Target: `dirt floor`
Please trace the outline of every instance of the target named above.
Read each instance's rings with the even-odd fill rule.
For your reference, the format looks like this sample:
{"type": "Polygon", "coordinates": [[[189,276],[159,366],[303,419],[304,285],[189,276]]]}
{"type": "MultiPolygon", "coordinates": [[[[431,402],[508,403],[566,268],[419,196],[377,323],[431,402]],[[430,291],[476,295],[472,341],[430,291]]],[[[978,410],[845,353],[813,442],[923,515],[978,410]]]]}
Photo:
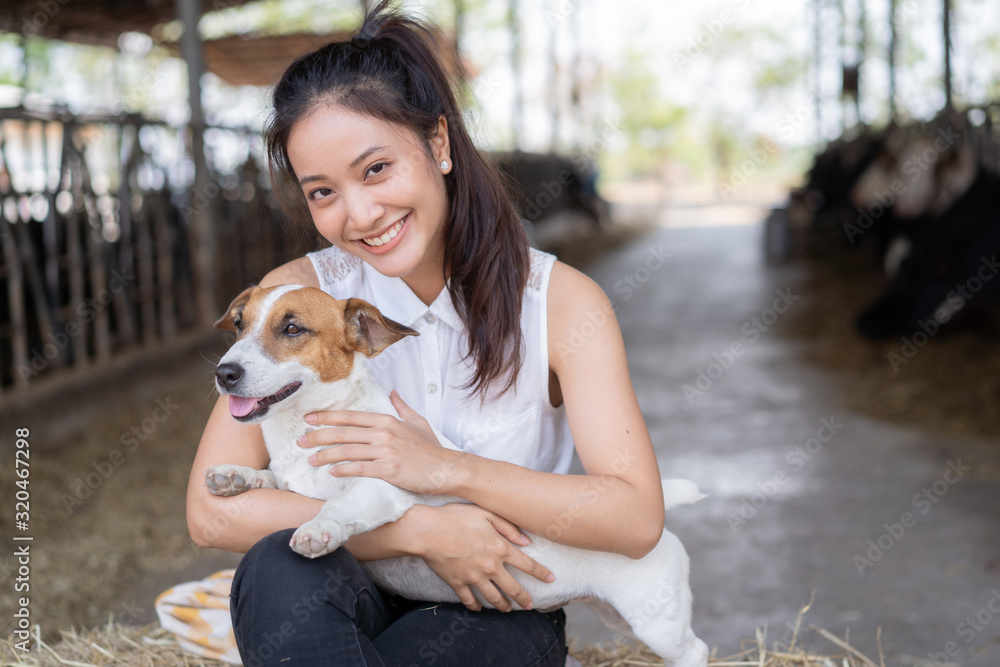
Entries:
{"type": "MultiPolygon", "coordinates": [[[[149,621],[154,592],[139,600],[129,594],[148,589],[148,581],[181,582],[188,566],[219,557],[219,552],[198,548],[189,540],[184,515],[184,497],[190,465],[214,398],[211,380],[211,351],[206,351],[202,371],[163,387],[156,400],[124,405],[117,414],[98,419],[82,434],[31,458],[31,601],[32,623],[40,623],[44,636],[55,640],[59,628],[90,627],[106,622],[110,614],[123,623],[149,621]]],[[[997,333],[989,326],[971,326],[936,338],[894,373],[886,355],[899,350],[899,340],[875,344],[857,338],[850,325],[854,315],[873,298],[881,281],[873,262],[855,255],[811,261],[803,284],[797,287],[811,298],[779,324],[780,335],[796,343],[806,361],[830,371],[850,407],[874,418],[946,435],[1000,436],[1000,412],[995,409],[1000,393],[1000,347],[997,333]]],[[[560,257],[582,268],[603,250],[635,241],[644,233],[640,227],[616,232],[580,235],[557,249],[560,257]]],[[[0,636],[10,635],[14,596],[0,596],[0,636]]],[[[6,590],[17,571],[10,550],[0,557],[0,583],[6,590]]],[[[13,477],[5,473],[0,480],[0,498],[14,497],[13,477]]],[[[12,534],[12,511],[0,515],[2,534],[12,534]]]]}

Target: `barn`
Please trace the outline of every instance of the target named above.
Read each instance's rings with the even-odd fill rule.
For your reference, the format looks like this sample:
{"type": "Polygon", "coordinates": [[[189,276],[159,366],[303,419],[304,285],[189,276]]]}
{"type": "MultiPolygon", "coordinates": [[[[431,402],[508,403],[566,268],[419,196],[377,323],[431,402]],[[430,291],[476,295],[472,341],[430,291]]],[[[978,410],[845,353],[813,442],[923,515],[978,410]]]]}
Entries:
{"type": "MultiPolygon", "coordinates": [[[[506,233],[532,246],[524,292],[555,283],[538,275],[539,258],[599,289],[542,302],[547,369],[518,381],[515,398],[535,389],[546,404],[462,403],[469,389],[438,375],[441,364],[463,369],[472,354],[439,326],[461,331],[473,306],[443,275],[440,297],[418,300],[420,311],[372,362],[376,379],[405,378],[396,390],[472,457],[476,448],[536,432],[577,448],[527,473],[565,472],[565,495],[507,491],[527,532],[576,546],[601,544],[600,530],[617,530],[623,541],[643,514],[635,481],[653,475],[694,481],[704,498],[665,509],[666,533],[683,545],[691,600],[661,580],[635,584],[648,593],[647,605],[618,612],[636,628],[675,613],[710,650],[709,665],[994,666],[1000,664],[1000,10],[987,0],[713,0],[687,7],[640,1],[403,0],[392,4],[432,26],[425,37],[448,77],[464,126],[516,225],[495,226],[476,247],[502,247],[506,233]],[[639,471],[626,462],[634,451],[649,453],[639,471]]],[[[273,490],[251,489],[200,515],[200,469],[206,451],[264,451],[260,426],[241,423],[231,442],[213,444],[215,408],[236,381],[227,351],[247,333],[233,323],[257,306],[227,310],[242,292],[308,252],[333,257],[348,243],[329,231],[336,203],[308,215],[288,203],[264,136],[275,84],[299,56],[351,39],[358,59],[369,36],[359,35],[364,4],[353,0],[11,0],[0,9],[0,665],[241,664],[229,612],[230,584],[248,546],[232,535],[252,525],[240,499],[273,490]]],[[[674,665],[583,603],[565,605],[566,665],[674,665]]],[[[410,274],[386,278],[396,236],[381,236],[359,251],[357,294],[378,301],[380,279],[402,286],[410,274]]],[[[420,645],[413,664],[468,664],[456,626],[420,645]]],[[[242,662],[280,660],[282,644],[270,639],[242,662]]],[[[454,281],[502,264],[483,250],[454,281]]],[[[374,319],[356,321],[367,356],[375,347],[374,319]]],[[[445,180],[468,166],[451,155],[439,165],[445,180]]],[[[299,390],[297,384],[263,400],[261,412],[299,390]]],[[[480,183],[474,205],[494,192],[480,183]]]]}

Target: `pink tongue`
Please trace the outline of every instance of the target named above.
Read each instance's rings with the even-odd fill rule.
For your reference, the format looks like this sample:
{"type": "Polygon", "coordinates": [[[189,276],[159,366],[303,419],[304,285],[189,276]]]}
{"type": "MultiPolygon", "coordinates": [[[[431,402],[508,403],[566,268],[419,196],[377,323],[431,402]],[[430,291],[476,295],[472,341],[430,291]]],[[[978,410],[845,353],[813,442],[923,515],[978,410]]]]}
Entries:
{"type": "Polygon", "coordinates": [[[237,417],[244,416],[250,413],[254,408],[259,399],[251,397],[241,397],[229,395],[229,408],[232,416],[237,417]]]}

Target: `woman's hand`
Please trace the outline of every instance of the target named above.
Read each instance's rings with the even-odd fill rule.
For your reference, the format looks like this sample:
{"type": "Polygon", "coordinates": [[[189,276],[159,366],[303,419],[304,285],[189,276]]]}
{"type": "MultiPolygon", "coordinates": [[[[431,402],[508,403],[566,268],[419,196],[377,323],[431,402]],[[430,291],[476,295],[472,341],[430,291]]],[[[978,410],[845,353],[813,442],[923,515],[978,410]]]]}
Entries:
{"type": "Polygon", "coordinates": [[[435,573],[443,579],[456,593],[463,604],[472,611],[479,611],[482,607],[472,592],[474,588],[499,611],[512,610],[511,599],[524,609],[532,609],[531,597],[504,566],[509,565],[544,582],[550,582],[555,579],[549,570],[522,552],[516,545],[525,546],[531,542],[517,526],[497,515],[472,504],[452,503],[437,507],[419,505],[409,510],[405,516],[414,539],[415,550],[435,573]]]}
{"type": "Polygon", "coordinates": [[[441,446],[426,419],[409,407],[393,389],[390,398],[401,419],[385,414],[355,411],[333,411],[312,413],[305,418],[310,424],[336,427],[313,430],[298,441],[301,446],[339,445],[315,453],[309,460],[313,465],[340,464],[330,468],[331,475],[340,476],[360,476],[380,478],[400,488],[414,492],[434,494],[447,493],[448,481],[456,469],[452,459],[455,452],[441,446]]]}

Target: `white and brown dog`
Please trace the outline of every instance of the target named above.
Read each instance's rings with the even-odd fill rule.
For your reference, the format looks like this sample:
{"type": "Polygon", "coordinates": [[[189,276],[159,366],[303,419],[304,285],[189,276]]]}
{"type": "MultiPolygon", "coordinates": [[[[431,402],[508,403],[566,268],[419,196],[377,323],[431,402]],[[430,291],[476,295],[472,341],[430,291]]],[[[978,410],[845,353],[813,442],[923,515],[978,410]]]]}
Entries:
{"type": "MultiPolygon", "coordinates": [[[[216,383],[220,394],[228,395],[231,415],[243,423],[260,423],[270,458],[269,470],[256,470],[244,466],[220,465],[206,470],[206,484],[213,494],[227,496],[262,487],[281,488],[326,501],[319,514],[294,532],[290,547],[304,556],[317,557],[335,550],[351,536],[396,520],[415,504],[439,505],[463,500],[448,496],[410,493],[376,478],[331,476],[328,466],[312,466],[307,460],[310,453],[296,444],[299,437],[316,428],[303,420],[308,412],[330,410],[361,410],[397,415],[388,396],[367,369],[365,361],[414,331],[384,317],[375,307],[359,299],[336,300],[320,290],[293,284],[267,288],[251,287],[238,296],[215,326],[236,332],[238,339],[217,366],[216,383]]],[[[544,583],[511,567],[511,573],[531,596],[535,609],[555,608],[584,597],[609,628],[644,641],[671,666],[702,667],[707,663],[707,646],[690,630],[691,596],[688,580],[689,559],[680,541],[667,530],[651,553],[637,560],[622,555],[564,546],[534,534],[523,552],[555,573],[554,583],[544,583]]],[[[362,563],[375,582],[384,589],[411,599],[441,602],[460,602],[455,592],[418,557],[404,557],[362,563]]],[[[663,480],[665,507],[696,502],[703,496],[689,480],[663,480]]],[[[443,447],[455,446],[435,431],[443,447]]],[[[477,594],[484,607],[492,606],[477,594]]]]}

